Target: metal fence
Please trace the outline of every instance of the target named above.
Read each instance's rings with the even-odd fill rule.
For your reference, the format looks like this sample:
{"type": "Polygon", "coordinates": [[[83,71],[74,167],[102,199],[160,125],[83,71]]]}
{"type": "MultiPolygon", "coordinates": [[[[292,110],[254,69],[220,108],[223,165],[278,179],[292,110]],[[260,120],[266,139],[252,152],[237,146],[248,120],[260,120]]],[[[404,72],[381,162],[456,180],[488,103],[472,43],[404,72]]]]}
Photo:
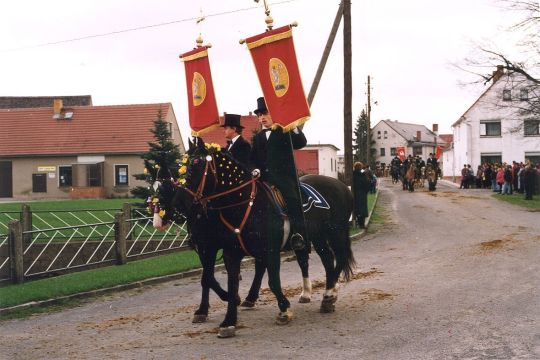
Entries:
{"type": "Polygon", "coordinates": [[[98,211],[94,213],[90,210],[68,211],[31,212],[29,208],[25,208],[19,213],[0,213],[11,221],[1,229],[6,229],[6,234],[0,234],[0,283],[13,282],[21,282],[27,279],[50,276],[97,267],[124,263],[133,260],[188,248],[187,243],[188,234],[185,228],[185,222],[173,223],[164,231],[159,231],[152,226],[152,219],[139,209],[132,210],[128,203],[121,211],[111,209],[98,211]]]}

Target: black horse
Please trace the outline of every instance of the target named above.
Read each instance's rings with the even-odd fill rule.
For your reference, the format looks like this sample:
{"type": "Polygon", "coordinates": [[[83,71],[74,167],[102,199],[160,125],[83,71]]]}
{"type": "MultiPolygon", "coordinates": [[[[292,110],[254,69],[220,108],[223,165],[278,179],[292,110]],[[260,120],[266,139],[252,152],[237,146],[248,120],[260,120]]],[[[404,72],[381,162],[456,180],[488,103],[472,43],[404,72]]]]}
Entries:
{"type": "MultiPolygon", "coordinates": [[[[280,313],[277,319],[278,324],[287,324],[292,317],[289,302],[282,292],[279,273],[280,265],[280,252],[289,234],[288,222],[276,206],[269,188],[248,172],[225,152],[207,150],[200,139],[197,146],[190,145],[190,154],[185,186],[167,191],[165,183],[161,188],[160,204],[171,217],[175,211],[185,214],[192,237],[197,244],[203,265],[203,300],[200,309],[205,306],[205,288],[213,288],[221,298],[228,301],[227,314],[220,327],[224,332],[237,324],[238,288],[238,277],[242,258],[247,255],[253,256],[260,267],[268,269],[269,287],[277,298],[280,313]],[[223,249],[223,256],[228,275],[228,292],[221,289],[213,277],[213,270],[217,249],[223,249]]],[[[308,238],[321,258],[326,271],[326,290],[321,309],[329,308],[323,304],[333,304],[337,298],[337,282],[342,272],[346,281],[351,278],[355,264],[348,232],[348,224],[352,208],[352,194],[344,184],[335,179],[322,176],[308,175],[301,180],[316,189],[327,200],[326,208],[312,206],[306,213],[308,238]]],[[[303,276],[307,278],[307,264],[308,254],[306,250],[296,253],[302,269],[305,264],[306,272],[303,276]]],[[[256,299],[261,282],[256,277],[251,289],[257,288],[257,295],[250,294],[247,298],[256,299]]]]}

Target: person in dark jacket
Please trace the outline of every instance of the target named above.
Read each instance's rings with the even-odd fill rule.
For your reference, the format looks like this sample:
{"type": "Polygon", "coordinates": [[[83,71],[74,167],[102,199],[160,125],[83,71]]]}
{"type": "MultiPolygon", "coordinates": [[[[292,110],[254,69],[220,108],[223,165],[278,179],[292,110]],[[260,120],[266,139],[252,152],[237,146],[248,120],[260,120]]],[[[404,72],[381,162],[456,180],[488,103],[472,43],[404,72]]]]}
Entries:
{"type": "Polygon", "coordinates": [[[366,171],[365,171],[363,163],[359,162],[355,162],[353,169],[353,185],[354,207],[354,211],[356,219],[357,224],[359,228],[365,228],[365,219],[368,215],[368,205],[367,203],[368,193],[370,190],[370,180],[366,171]]]}
{"type": "Polygon", "coordinates": [[[244,127],[241,124],[241,116],[236,114],[225,114],[224,119],[224,123],[222,126],[224,129],[225,136],[227,139],[227,146],[226,151],[241,164],[245,167],[248,168],[251,151],[251,145],[241,135],[244,127]]]}
{"type": "Polygon", "coordinates": [[[532,200],[536,181],[536,176],[538,175],[536,170],[531,163],[527,164],[524,171],[523,172],[523,187],[525,196],[525,200],[532,200]]]}
{"type": "Polygon", "coordinates": [[[285,201],[291,226],[291,235],[290,239],[291,247],[295,250],[302,250],[307,244],[305,223],[301,201],[298,178],[294,161],[293,149],[302,149],[307,143],[306,137],[299,128],[284,133],[282,128],[274,125],[272,117],[267,108],[264,98],[260,96],[257,100],[257,107],[254,111],[263,129],[253,137],[250,161],[252,166],[260,171],[261,179],[278,188],[285,201]]]}

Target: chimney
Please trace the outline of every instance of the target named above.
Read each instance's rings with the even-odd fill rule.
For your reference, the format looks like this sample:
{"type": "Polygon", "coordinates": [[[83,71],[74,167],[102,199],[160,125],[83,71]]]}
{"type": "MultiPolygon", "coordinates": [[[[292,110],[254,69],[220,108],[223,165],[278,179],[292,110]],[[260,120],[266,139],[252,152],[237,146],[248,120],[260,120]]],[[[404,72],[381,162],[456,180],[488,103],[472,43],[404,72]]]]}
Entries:
{"type": "Polygon", "coordinates": [[[63,106],[63,100],[60,98],[56,99],[54,99],[53,106],[53,118],[58,119],[60,116],[63,106]]]}
{"type": "Polygon", "coordinates": [[[421,141],[421,131],[417,131],[416,140],[416,141],[420,142],[418,141],[421,141]]]}
{"type": "Polygon", "coordinates": [[[502,76],[504,73],[504,69],[503,65],[497,65],[497,70],[492,73],[492,77],[493,83],[497,82],[502,76]]]}
{"type": "Polygon", "coordinates": [[[432,133],[433,131],[436,135],[438,132],[438,124],[432,124],[432,133]]]}

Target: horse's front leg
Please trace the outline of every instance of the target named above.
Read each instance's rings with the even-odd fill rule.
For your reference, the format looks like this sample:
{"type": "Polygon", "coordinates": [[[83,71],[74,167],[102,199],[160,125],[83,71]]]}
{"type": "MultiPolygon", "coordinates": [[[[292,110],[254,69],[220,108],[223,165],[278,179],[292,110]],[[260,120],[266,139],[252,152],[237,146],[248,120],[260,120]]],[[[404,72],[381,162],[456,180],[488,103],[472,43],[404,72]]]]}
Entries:
{"type": "Polygon", "coordinates": [[[195,312],[192,322],[197,323],[205,322],[207,320],[209,307],[209,291],[210,289],[214,290],[221,300],[227,301],[228,294],[220,285],[215,278],[214,274],[215,264],[215,260],[217,253],[217,249],[211,248],[212,249],[204,248],[205,249],[200,249],[198,254],[202,265],[203,270],[201,278],[201,286],[202,290],[201,301],[199,307],[195,312]]]}
{"type": "Polygon", "coordinates": [[[219,327],[218,337],[223,338],[231,337],[235,336],[235,329],[237,322],[238,291],[239,287],[239,282],[240,266],[242,257],[237,254],[224,254],[224,260],[226,263],[228,282],[228,299],[227,312],[225,318],[219,327]]]}
{"type": "Polygon", "coordinates": [[[312,285],[309,276],[309,253],[306,248],[305,250],[299,250],[295,251],[297,262],[301,270],[303,282],[303,287],[302,292],[299,298],[299,303],[308,303],[311,301],[312,289],[312,285]]]}
{"type": "Polygon", "coordinates": [[[266,270],[266,266],[262,260],[256,258],[255,263],[255,273],[254,278],[247,297],[241,304],[240,306],[247,308],[253,308],[259,296],[259,292],[261,287],[262,279],[266,270]]]}

